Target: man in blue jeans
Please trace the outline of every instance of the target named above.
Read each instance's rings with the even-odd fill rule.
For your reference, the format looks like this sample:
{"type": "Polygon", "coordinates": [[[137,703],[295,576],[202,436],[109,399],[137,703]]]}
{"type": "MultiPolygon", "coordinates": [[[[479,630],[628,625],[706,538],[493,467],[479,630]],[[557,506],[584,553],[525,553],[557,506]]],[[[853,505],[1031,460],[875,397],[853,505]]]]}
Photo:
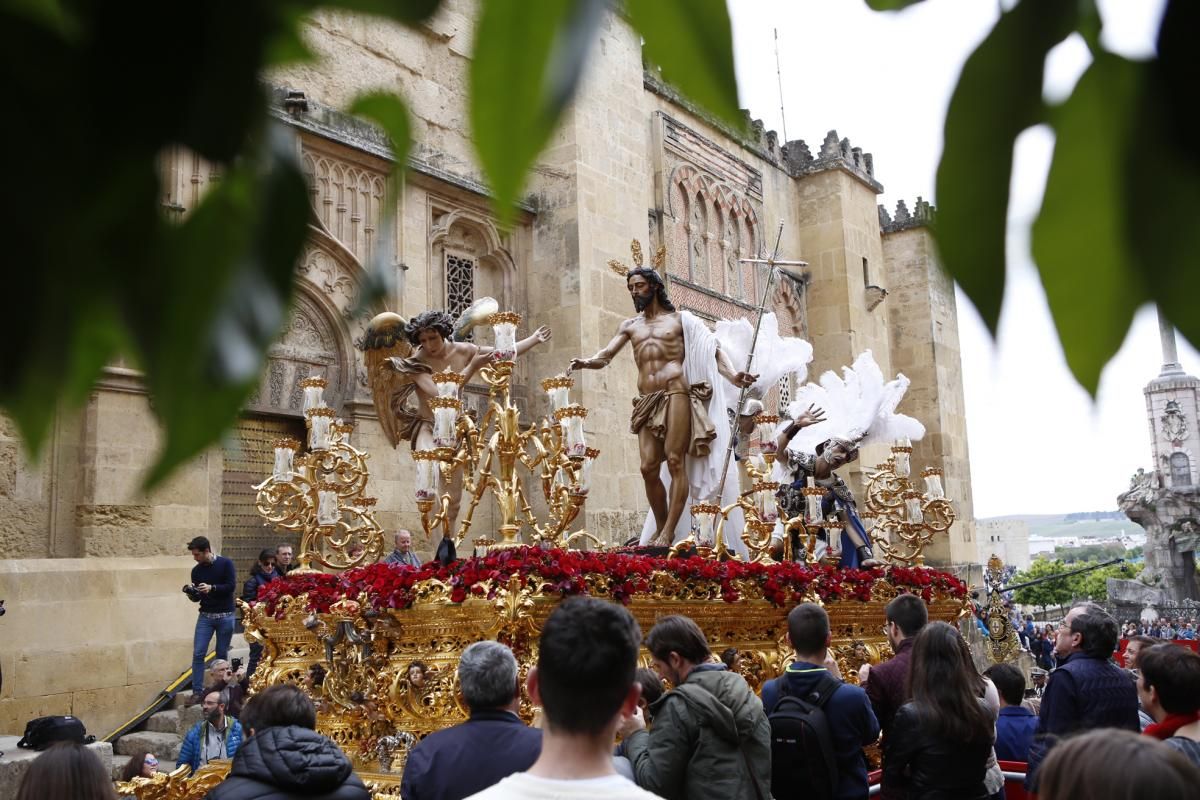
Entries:
{"type": "Polygon", "coordinates": [[[236,570],[231,559],[213,554],[208,538],[198,535],[186,545],[197,563],[191,571],[191,587],[195,591],[188,596],[197,599],[200,605],[194,636],[192,671],[192,695],[190,704],[199,703],[202,697],[204,674],[204,659],[210,640],[216,634],[216,658],[226,659],[235,624],[234,609],[234,592],[236,584],[236,570]]]}

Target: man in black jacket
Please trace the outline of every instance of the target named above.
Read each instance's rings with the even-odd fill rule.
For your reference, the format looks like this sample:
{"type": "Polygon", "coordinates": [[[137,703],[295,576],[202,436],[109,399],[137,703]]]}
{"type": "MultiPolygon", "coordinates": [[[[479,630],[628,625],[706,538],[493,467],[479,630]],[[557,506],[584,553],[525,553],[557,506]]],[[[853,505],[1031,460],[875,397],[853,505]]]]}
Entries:
{"type": "Polygon", "coordinates": [[[315,732],[316,714],[312,701],[296,686],[277,684],[251,698],[243,710],[242,723],[250,737],[242,745],[233,760],[229,776],[206,796],[206,800],[369,800],[369,792],[354,772],[350,761],[331,740],[315,732]]]}
{"type": "Polygon", "coordinates": [[[470,710],[468,722],[428,735],[408,755],[401,785],[401,797],[405,800],[461,800],[493,785],[509,775],[529,769],[538,758],[542,744],[542,730],[528,727],[518,716],[521,696],[517,661],[508,647],[495,641],[481,641],[468,646],[460,658],[458,676],[463,697],[470,710]]]}

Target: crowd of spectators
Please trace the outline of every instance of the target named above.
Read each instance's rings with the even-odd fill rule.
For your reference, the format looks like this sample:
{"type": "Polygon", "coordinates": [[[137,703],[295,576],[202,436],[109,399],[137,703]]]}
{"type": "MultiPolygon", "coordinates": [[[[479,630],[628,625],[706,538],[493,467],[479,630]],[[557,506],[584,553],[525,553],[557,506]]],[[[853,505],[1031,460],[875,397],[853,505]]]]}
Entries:
{"type": "Polygon", "coordinates": [[[1177,616],[1172,618],[1162,617],[1153,621],[1127,620],[1122,630],[1122,637],[1127,639],[1136,636],[1144,636],[1164,640],[1175,640],[1192,641],[1200,639],[1200,632],[1196,618],[1177,616]]]}
{"type": "MultiPolygon", "coordinates": [[[[781,675],[763,682],[760,698],[738,670],[759,665],[734,651],[714,656],[702,630],[687,616],[664,616],[644,635],[624,606],[596,599],[574,598],[561,602],[543,625],[535,663],[523,681],[514,653],[498,641],[477,642],[463,652],[454,677],[470,716],[466,722],[424,737],[407,755],[400,791],[404,800],[477,800],[600,798],[690,800],[825,798],[857,800],[868,796],[868,765],[863,748],[882,738],[882,797],[894,800],[997,800],[1005,795],[999,761],[1028,763],[1026,787],[1044,800],[1084,797],[1106,800],[1144,796],[1172,800],[1195,797],[1200,783],[1200,655],[1179,644],[1135,639],[1127,668],[1114,661],[1119,631],[1117,621],[1093,603],[1076,606],[1052,630],[1054,663],[1035,713],[1027,704],[1036,689],[1014,665],[997,664],[979,674],[960,630],[943,622],[931,622],[921,599],[904,593],[886,605],[884,629],[895,657],[859,673],[860,686],[843,681],[829,650],[832,638],[828,615],[819,604],[801,603],[788,613],[788,639],[796,656],[781,675]],[[541,712],[536,728],[521,719],[523,697],[541,712]],[[637,668],[641,645],[649,652],[653,670],[637,668]]],[[[319,689],[322,675],[310,674],[306,688],[275,686],[255,695],[235,714],[244,672],[218,661],[209,672],[203,694],[204,719],[186,735],[178,762],[196,768],[214,759],[232,759],[230,776],[207,796],[216,800],[283,800],[287,798],[362,800],[368,793],[335,743],[315,732],[316,709],[308,694],[319,689]]],[[[58,745],[35,761],[20,788],[19,800],[65,797],[112,799],[112,787],[95,757],[77,745],[58,745]]],[[[405,681],[417,690],[435,677],[422,662],[410,663],[405,681]]],[[[154,774],[155,758],[143,753],[131,759],[126,778],[154,774]]]]}

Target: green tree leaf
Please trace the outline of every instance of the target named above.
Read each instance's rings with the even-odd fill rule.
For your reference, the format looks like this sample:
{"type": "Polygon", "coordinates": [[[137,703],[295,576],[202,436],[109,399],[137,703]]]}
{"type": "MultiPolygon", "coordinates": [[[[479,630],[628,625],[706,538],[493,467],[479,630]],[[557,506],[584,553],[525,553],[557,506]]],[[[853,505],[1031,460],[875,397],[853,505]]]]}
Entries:
{"type": "Polygon", "coordinates": [[[404,171],[411,142],[411,127],[408,109],[400,96],[384,92],[370,92],[359,96],[351,104],[348,113],[370,120],[382,128],[389,137],[394,159],[393,174],[399,174],[404,171]]]}
{"type": "Polygon", "coordinates": [[[199,454],[232,425],[260,378],[267,347],[275,340],[286,321],[293,290],[295,266],[307,234],[310,211],[304,179],[296,159],[294,139],[280,127],[271,126],[261,149],[236,165],[205,198],[183,224],[168,232],[158,273],[142,282],[148,307],[126,309],[146,366],[146,379],[155,410],[167,432],[163,450],[145,481],[147,488],[155,486],[177,466],[199,454]],[[186,303],[161,304],[163,298],[186,298],[186,303]]]}
{"type": "Polygon", "coordinates": [[[924,1],[922,0],[866,0],[867,5],[872,9],[876,11],[894,11],[903,9],[924,1]]]}
{"type": "Polygon", "coordinates": [[[1200,60],[1195,58],[1194,34],[1200,23],[1200,3],[1171,2],[1163,19],[1158,44],[1159,58],[1145,67],[1149,74],[1143,83],[1138,106],[1130,112],[1134,126],[1123,160],[1127,192],[1123,205],[1125,230],[1132,244],[1131,250],[1148,290],[1162,312],[1193,345],[1200,345],[1200,315],[1196,311],[1196,298],[1200,296],[1200,227],[1195,223],[1200,214],[1200,142],[1194,122],[1194,109],[1200,101],[1200,60]]]}
{"type": "Polygon", "coordinates": [[[681,90],[684,94],[740,131],[744,126],[744,117],[740,111],[734,67],[731,27],[725,0],[627,0],[626,9],[634,26],[644,39],[644,52],[649,61],[661,69],[664,79],[681,90]]]}
{"type": "Polygon", "coordinates": [[[1022,131],[1041,120],[1044,64],[1047,53],[1071,32],[1077,6],[1075,0],[1026,0],[1002,15],[997,24],[965,63],[947,112],[944,149],[936,180],[939,215],[936,234],[944,265],[978,309],[993,334],[998,323],[1005,282],[1005,237],[1014,141],[1022,131]]]}
{"type": "Polygon", "coordinates": [[[475,50],[470,67],[470,111],[472,135],[480,161],[491,185],[497,214],[503,222],[509,220],[529,168],[551,135],[568,103],[573,97],[606,5],[602,0],[544,0],[534,3],[523,0],[484,0],[477,32],[475,50]]]}
{"type": "Polygon", "coordinates": [[[1137,308],[1149,299],[1128,242],[1124,208],[1126,195],[1124,160],[1145,67],[1108,53],[1100,53],[1079,81],[1069,99],[1051,112],[1056,142],[1042,207],[1032,229],[1032,249],[1069,367],[1082,386],[1094,395],[1104,366],[1120,347],[1137,308]]]}

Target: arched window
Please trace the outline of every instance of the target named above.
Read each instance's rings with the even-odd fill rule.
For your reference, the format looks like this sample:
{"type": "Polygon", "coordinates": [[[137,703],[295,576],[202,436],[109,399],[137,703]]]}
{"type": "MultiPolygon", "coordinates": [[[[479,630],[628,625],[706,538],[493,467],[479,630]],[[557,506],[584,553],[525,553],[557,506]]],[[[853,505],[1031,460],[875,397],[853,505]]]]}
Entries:
{"type": "Polygon", "coordinates": [[[1170,456],[1171,479],[1171,483],[1173,487],[1190,486],[1192,483],[1190,461],[1187,455],[1182,452],[1175,452],[1170,456]]]}

